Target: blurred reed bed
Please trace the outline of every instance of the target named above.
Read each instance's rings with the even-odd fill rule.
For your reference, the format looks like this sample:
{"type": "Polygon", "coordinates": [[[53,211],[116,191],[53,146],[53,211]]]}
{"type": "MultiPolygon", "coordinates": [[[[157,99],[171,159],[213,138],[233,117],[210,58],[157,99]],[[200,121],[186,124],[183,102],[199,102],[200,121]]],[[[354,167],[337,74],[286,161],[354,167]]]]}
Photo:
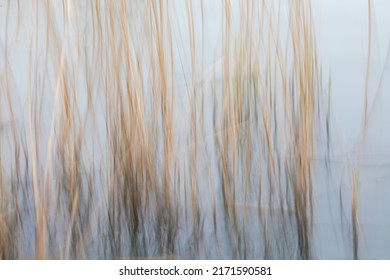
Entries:
{"type": "Polygon", "coordinates": [[[134,1],[43,1],[6,1],[2,10],[0,46],[1,53],[0,76],[0,257],[5,259],[32,258],[48,259],[191,258],[228,258],[307,259],[316,257],[312,244],[314,211],[313,164],[318,136],[325,140],[330,117],[322,77],[310,1],[219,1],[211,5],[206,1],[166,1],[162,0],[134,1]],[[213,38],[206,33],[212,17],[217,20],[221,31],[213,38]],[[207,65],[210,53],[215,54],[213,64],[207,65]],[[214,49],[209,49],[212,39],[217,42],[214,49]],[[213,16],[207,9],[216,6],[213,16]]]}

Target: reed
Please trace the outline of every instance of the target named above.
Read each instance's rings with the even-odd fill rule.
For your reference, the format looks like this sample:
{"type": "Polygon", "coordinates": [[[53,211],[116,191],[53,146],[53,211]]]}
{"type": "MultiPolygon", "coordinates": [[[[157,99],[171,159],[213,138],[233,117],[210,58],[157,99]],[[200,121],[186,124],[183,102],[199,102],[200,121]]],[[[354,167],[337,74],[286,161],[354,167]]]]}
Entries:
{"type": "Polygon", "coordinates": [[[182,258],[290,258],[307,259],[317,257],[312,249],[313,221],[315,215],[313,159],[317,149],[315,140],[324,119],[329,134],[329,112],[320,108],[323,95],[321,66],[310,2],[300,1],[225,1],[216,2],[221,27],[215,50],[206,49],[212,45],[207,30],[209,5],[204,1],[183,0],[174,3],[166,0],[130,1],[63,1],[59,2],[45,1],[5,1],[5,33],[0,39],[1,56],[0,73],[0,258],[57,259],[182,258]],[[220,57],[206,70],[206,59],[213,51],[220,57]]]}

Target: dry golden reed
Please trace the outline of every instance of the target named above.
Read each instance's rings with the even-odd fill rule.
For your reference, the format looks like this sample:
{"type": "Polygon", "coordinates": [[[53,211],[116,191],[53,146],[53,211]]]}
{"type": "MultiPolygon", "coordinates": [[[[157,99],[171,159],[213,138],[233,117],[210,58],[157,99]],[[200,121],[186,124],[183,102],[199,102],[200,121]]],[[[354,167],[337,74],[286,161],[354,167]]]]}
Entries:
{"type": "Polygon", "coordinates": [[[303,259],[316,258],[311,246],[315,203],[313,199],[313,160],[316,148],[315,138],[327,112],[321,110],[322,91],[321,68],[310,1],[215,1],[216,19],[213,23],[208,1],[125,0],[111,1],[6,1],[1,11],[0,53],[0,258],[78,259],[115,258],[236,258],[303,259]],[[206,29],[217,20],[220,28],[215,49],[210,49],[211,41],[206,29]],[[210,68],[206,67],[211,52],[217,56],[210,68]]]}

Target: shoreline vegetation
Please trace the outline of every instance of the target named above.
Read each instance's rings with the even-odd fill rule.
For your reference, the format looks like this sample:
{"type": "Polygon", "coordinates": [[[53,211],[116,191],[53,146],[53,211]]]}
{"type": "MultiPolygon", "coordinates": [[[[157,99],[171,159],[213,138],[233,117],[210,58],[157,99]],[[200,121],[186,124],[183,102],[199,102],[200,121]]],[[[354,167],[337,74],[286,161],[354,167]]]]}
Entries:
{"type": "MultiPolygon", "coordinates": [[[[332,137],[331,78],[324,82],[311,1],[217,1],[213,4],[203,1],[166,1],[162,0],[132,1],[4,1],[1,21],[0,58],[0,259],[126,259],[138,258],[179,259],[314,259],[322,256],[313,244],[317,230],[313,225],[320,215],[315,198],[324,191],[315,186],[321,178],[317,169],[331,177],[341,177],[320,185],[338,190],[335,206],[324,207],[342,228],[337,236],[345,243],[345,258],[359,259],[359,177],[361,146],[356,161],[349,159],[341,175],[333,168],[332,137]],[[208,32],[209,25],[216,22],[221,26],[217,35],[208,32]]],[[[368,54],[366,85],[369,79],[370,46],[368,54]]],[[[368,110],[366,106],[363,128],[364,134],[368,110]]]]}

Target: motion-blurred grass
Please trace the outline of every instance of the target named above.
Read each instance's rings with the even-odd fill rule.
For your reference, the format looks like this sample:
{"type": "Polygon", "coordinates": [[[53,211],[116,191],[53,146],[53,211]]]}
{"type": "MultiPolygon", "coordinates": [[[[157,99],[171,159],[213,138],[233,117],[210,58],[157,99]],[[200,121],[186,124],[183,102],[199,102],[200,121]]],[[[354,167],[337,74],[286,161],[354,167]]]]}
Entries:
{"type": "MultiPolygon", "coordinates": [[[[315,203],[313,199],[313,161],[317,150],[315,138],[328,139],[330,117],[327,90],[322,81],[322,73],[310,1],[220,1],[215,3],[217,14],[211,14],[209,1],[166,1],[162,0],[134,1],[19,1],[9,0],[1,7],[0,76],[0,259],[186,258],[250,258],[305,259],[317,257],[311,245],[315,203]],[[212,44],[206,30],[217,21],[220,26],[215,49],[209,49],[212,44]],[[215,52],[215,58],[210,68],[206,58],[215,52]]],[[[352,215],[356,216],[357,202],[354,196],[352,215]]],[[[358,243],[353,243],[356,258],[358,243]]]]}

